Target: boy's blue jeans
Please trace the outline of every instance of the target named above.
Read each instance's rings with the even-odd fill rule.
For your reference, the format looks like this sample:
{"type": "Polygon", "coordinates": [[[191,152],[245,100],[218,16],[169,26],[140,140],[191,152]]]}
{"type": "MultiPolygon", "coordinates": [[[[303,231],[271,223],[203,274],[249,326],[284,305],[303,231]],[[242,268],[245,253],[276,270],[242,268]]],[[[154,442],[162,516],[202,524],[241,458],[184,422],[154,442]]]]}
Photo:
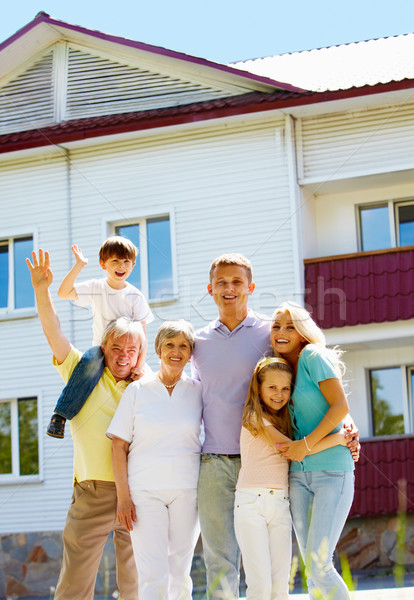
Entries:
{"type": "Polygon", "coordinates": [[[100,346],[94,346],[85,352],[76,366],[68,382],[62,392],[59,398],[56,406],[54,412],[67,419],[71,419],[78,414],[87,399],[97,384],[103,372],[105,364],[104,357],[100,346]]]}

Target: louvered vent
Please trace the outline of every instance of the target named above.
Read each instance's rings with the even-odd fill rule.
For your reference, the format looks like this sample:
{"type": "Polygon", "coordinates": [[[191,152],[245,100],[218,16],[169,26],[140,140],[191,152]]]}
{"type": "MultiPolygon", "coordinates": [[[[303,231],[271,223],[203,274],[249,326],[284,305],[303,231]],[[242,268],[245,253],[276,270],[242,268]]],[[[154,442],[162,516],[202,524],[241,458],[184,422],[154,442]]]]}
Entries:
{"type": "Polygon", "coordinates": [[[228,96],[229,92],[222,89],[205,86],[143,69],[132,67],[89,54],[72,48],[69,52],[67,99],[66,119],[70,119],[168,107],[228,96]]]}
{"type": "Polygon", "coordinates": [[[54,122],[53,64],[53,51],[51,51],[34,64],[26,71],[0,89],[0,134],[37,128],[54,122]]]}

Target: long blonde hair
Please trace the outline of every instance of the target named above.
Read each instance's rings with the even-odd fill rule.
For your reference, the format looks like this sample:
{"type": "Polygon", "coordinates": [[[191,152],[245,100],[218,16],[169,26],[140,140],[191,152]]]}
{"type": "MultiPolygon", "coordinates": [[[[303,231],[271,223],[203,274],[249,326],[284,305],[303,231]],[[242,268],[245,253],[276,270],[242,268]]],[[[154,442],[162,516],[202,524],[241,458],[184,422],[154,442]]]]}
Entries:
{"type": "Polygon", "coordinates": [[[277,307],[272,317],[272,326],[278,314],[287,312],[290,316],[293,324],[297,332],[311,344],[318,346],[323,350],[325,355],[331,360],[337,372],[338,378],[342,379],[345,373],[346,368],[341,358],[344,352],[337,348],[327,348],[325,335],[320,328],[312,318],[310,314],[305,308],[290,302],[284,302],[277,307]]]}
{"type": "Polygon", "coordinates": [[[275,428],[292,440],[292,428],[289,414],[288,403],[277,412],[271,412],[261,399],[260,390],[261,386],[268,371],[280,371],[293,376],[292,371],[288,363],[285,359],[276,357],[270,357],[259,360],[255,368],[250,383],[242,419],[242,425],[255,437],[262,435],[269,445],[273,445],[266,431],[266,427],[263,421],[265,417],[275,428]]]}

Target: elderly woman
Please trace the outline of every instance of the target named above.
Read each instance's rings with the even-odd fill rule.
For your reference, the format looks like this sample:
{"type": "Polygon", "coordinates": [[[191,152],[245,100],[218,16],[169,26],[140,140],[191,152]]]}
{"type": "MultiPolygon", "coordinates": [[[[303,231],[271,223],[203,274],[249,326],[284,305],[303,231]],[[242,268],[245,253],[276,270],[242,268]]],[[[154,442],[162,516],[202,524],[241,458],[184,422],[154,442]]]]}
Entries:
{"type": "Polygon", "coordinates": [[[107,432],[112,441],[112,459],[118,499],[118,520],[130,532],[138,574],[140,600],[190,600],[192,596],[192,585],[190,574],[193,553],[199,532],[197,509],[197,486],[200,460],[201,386],[182,372],[191,356],[194,344],[194,333],[191,325],[185,321],[169,321],[160,326],[156,337],[155,348],[161,362],[159,371],[152,376],[130,384],[123,396],[107,432]]]}

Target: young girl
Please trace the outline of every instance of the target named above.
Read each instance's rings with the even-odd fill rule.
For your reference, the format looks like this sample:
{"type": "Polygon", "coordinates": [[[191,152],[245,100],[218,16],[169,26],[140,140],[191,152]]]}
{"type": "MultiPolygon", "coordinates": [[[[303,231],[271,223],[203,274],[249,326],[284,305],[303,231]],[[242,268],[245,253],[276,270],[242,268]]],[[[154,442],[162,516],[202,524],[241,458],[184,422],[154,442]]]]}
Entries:
{"type": "MultiPolygon", "coordinates": [[[[291,392],[292,371],[286,359],[273,357],[263,359],[256,365],[250,384],[243,415],[240,443],[242,465],[236,488],[235,505],[235,532],[242,554],[247,586],[247,600],[287,600],[291,559],[291,519],[288,492],[288,461],[276,448],[276,444],[291,441],[292,435],[288,404],[291,392]]],[[[338,444],[347,445],[344,432],[324,438],[315,448],[315,452],[338,444]]]]}
{"type": "Polygon", "coordinates": [[[344,582],[335,569],[332,560],[334,550],[352,504],[354,488],[354,460],[358,460],[358,448],[351,454],[347,448],[338,446],[317,453],[316,445],[325,436],[340,429],[348,412],[348,405],[342,384],[343,367],[339,351],[326,348],[324,335],[305,309],[288,303],[284,303],[275,311],[271,332],[271,343],[274,351],[285,358],[295,373],[295,387],[292,397],[291,416],[294,427],[294,440],[279,445],[278,449],[291,461],[289,483],[291,510],[294,528],[305,567],[310,597],[337,600],[349,599],[349,593],[344,582]]]}

